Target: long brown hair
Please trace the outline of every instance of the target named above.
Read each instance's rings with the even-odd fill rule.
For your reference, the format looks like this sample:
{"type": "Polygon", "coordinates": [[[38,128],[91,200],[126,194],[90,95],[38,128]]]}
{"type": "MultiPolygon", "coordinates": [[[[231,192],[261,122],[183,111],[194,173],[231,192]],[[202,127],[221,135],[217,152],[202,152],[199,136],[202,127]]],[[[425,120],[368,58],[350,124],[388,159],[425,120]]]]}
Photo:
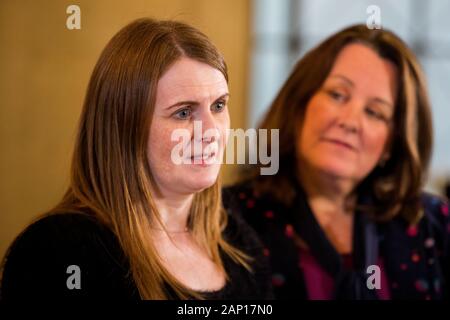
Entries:
{"type": "Polygon", "coordinates": [[[358,186],[356,192],[368,192],[372,195],[375,205],[365,209],[381,220],[388,220],[399,214],[411,223],[417,222],[421,215],[420,204],[420,196],[430,159],[432,147],[432,131],[431,112],[422,70],[414,54],[401,39],[388,30],[370,30],[364,25],[356,25],[347,28],[331,36],[307,53],[296,65],[271,105],[267,114],[260,125],[261,129],[280,129],[279,151],[280,155],[280,169],[278,175],[257,177],[259,173],[259,165],[250,169],[245,176],[253,178],[258,192],[269,193],[282,202],[289,206],[296,193],[292,177],[297,167],[296,149],[297,127],[301,125],[309,100],[320,89],[329,73],[340,51],[348,44],[357,42],[367,45],[381,56],[396,65],[398,70],[398,90],[392,134],[390,140],[390,157],[383,167],[377,166],[358,186]]]}
{"type": "MultiPolygon", "coordinates": [[[[152,242],[150,225],[155,218],[160,219],[150,191],[155,184],[148,163],[146,150],[155,102],[157,83],[165,71],[180,57],[185,56],[207,64],[219,70],[228,82],[227,68],[223,57],[206,36],[191,26],[179,22],[139,19],[122,28],[110,41],[102,52],[94,69],[88,86],[78,130],[72,162],[70,185],[62,200],[50,213],[71,212],[90,212],[115,233],[129,261],[131,275],[143,299],[166,299],[174,295],[181,299],[202,297],[181,283],[170,274],[163,265],[152,242]]],[[[228,243],[221,235],[228,220],[221,204],[220,184],[217,180],[214,185],[195,195],[189,217],[188,225],[196,240],[209,255],[215,264],[226,274],[220,255],[220,250],[244,267],[249,268],[246,255],[228,243]]]]}

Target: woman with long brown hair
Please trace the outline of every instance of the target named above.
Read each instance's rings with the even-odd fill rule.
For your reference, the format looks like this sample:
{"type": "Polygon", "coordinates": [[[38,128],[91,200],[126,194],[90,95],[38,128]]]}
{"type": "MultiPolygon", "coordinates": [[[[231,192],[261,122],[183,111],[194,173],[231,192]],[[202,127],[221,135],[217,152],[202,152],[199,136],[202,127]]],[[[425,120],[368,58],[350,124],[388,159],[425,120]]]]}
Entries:
{"type": "Polygon", "coordinates": [[[5,257],[1,293],[3,299],[56,297],[107,297],[131,299],[233,299],[270,297],[270,285],[262,248],[254,234],[239,216],[227,214],[222,207],[219,180],[220,160],[226,143],[229,120],[227,105],[229,94],[227,68],[222,56],[206,36],[192,27],[180,22],[140,19],[123,28],[111,40],[103,51],[92,73],[81,116],[72,163],[70,185],[61,202],[53,209],[24,230],[13,243],[5,257]],[[181,143],[173,137],[177,132],[188,139],[181,143]]]}
{"type": "Polygon", "coordinates": [[[414,55],[404,42],[388,30],[370,30],[364,25],[356,25],[345,29],[331,36],[307,53],[297,64],[272,104],[260,127],[264,129],[279,129],[279,144],[280,170],[276,175],[260,176],[260,166],[251,167],[243,182],[224,191],[224,203],[232,210],[241,212],[262,238],[272,266],[272,280],[276,298],[323,299],[434,299],[449,298],[450,282],[450,227],[448,203],[445,199],[423,192],[432,146],[432,131],[431,114],[423,73],[414,55]]]}

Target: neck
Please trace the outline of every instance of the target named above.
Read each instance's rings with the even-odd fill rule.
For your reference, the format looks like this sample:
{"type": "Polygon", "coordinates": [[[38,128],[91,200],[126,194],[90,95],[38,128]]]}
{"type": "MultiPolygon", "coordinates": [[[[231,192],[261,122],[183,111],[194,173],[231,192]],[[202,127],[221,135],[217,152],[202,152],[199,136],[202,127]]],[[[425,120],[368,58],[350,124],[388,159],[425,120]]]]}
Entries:
{"type": "Polygon", "coordinates": [[[310,168],[301,171],[299,177],[300,182],[305,191],[309,203],[313,209],[317,209],[321,211],[336,212],[344,212],[348,211],[348,204],[352,202],[354,188],[356,184],[353,180],[336,176],[310,168]]]}
{"type": "Polygon", "coordinates": [[[166,193],[161,192],[162,194],[154,197],[155,204],[161,218],[162,226],[157,220],[155,223],[155,229],[160,230],[166,229],[170,233],[181,233],[187,230],[189,215],[194,195],[192,194],[185,194],[187,195],[166,193]]]}

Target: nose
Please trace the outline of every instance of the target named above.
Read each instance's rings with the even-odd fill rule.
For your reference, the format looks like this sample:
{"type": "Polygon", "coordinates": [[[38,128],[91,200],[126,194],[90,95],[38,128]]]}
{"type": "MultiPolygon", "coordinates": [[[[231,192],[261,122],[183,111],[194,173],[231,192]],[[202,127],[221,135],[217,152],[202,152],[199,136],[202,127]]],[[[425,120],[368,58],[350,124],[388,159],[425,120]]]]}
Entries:
{"type": "Polygon", "coordinates": [[[198,142],[203,142],[208,143],[216,141],[219,137],[219,131],[217,127],[216,119],[212,113],[208,110],[201,113],[200,117],[196,120],[200,122],[201,126],[201,130],[197,136],[195,137],[198,142]]]}
{"type": "Polygon", "coordinates": [[[361,125],[361,110],[362,108],[360,104],[356,102],[352,102],[344,106],[338,118],[338,127],[347,133],[355,133],[359,132],[361,125]]]}

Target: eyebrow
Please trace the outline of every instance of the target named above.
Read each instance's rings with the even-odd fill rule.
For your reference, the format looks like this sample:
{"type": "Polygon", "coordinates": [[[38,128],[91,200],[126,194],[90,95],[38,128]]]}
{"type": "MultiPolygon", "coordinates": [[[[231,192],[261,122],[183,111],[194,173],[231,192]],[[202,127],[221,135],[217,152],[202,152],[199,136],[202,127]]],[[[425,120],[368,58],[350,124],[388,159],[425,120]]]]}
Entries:
{"type": "MultiPolygon", "coordinates": [[[[185,105],[198,106],[200,102],[191,100],[186,100],[184,101],[180,101],[175,103],[166,108],[166,110],[169,110],[175,107],[182,106],[180,105],[185,105]]],[[[216,102],[221,99],[223,99],[229,97],[229,93],[225,93],[213,101],[216,102]]]]}
{"type": "MultiPolygon", "coordinates": [[[[330,77],[330,78],[335,77],[335,78],[339,78],[343,80],[352,87],[356,86],[355,85],[354,82],[345,76],[344,75],[336,74],[331,76],[330,77]]],[[[376,100],[375,101],[386,105],[392,108],[393,108],[393,104],[390,102],[384,99],[379,97],[376,97],[372,100],[376,100]]]]}
{"type": "Polygon", "coordinates": [[[352,81],[348,78],[344,76],[339,74],[335,74],[335,75],[330,76],[330,78],[339,78],[343,80],[349,84],[349,85],[353,87],[355,86],[353,81],[352,81]]]}

